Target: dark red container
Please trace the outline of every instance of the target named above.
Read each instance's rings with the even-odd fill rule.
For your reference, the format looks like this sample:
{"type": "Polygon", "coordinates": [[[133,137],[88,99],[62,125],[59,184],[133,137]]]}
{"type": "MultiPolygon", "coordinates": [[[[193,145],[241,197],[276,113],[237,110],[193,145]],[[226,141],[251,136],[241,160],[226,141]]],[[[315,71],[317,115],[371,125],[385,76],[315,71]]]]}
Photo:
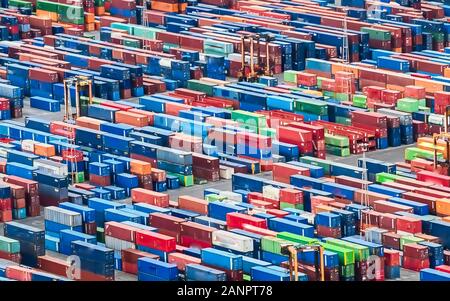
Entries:
{"type": "Polygon", "coordinates": [[[398,215],[387,213],[384,214],[380,216],[379,226],[380,228],[395,232],[397,228],[397,219],[398,215]]]}
{"type": "Polygon", "coordinates": [[[181,224],[180,232],[182,236],[189,237],[193,238],[193,239],[209,243],[212,243],[212,233],[218,229],[215,229],[215,228],[207,226],[192,222],[185,222],[181,224]]]}
{"type": "Polygon", "coordinates": [[[0,251],[0,259],[4,259],[9,260],[16,263],[20,264],[21,262],[21,257],[20,253],[9,253],[2,251],[0,251]]]}
{"type": "Polygon", "coordinates": [[[97,231],[97,226],[95,220],[94,222],[86,223],[83,224],[84,230],[85,233],[91,235],[96,235],[97,231]]]}
{"type": "Polygon", "coordinates": [[[340,238],[342,237],[341,228],[339,227],[334,228],[320,225],[317,225],[316,227],[317,235],[323,237],[327,237],[340,238]]]}
{"type": "Polygon", "coordinates": [[[181,223],[185,222],[185,220],[181,218],[175,217],[167,214],[159,213],[152,213],[149,217],[149,225],[153,227],[155,227],[162,230],[168,230],[179,234],[181,230],[181,223]]]}
{"type": "Polygon", "coordinates": [[[70,268],[70,264],[65,260],[60,259],[46,255],[42,256],[38,256],[38,262],[37,267],[42,270],[56,275],[64,277],[68,277],[69,270],[70,268]]]}
{"type": "Polygon", "coordinates": [[[421,245],[420,245],[413,243],[403,244],[403,252],[404,256],[419,259],[421,260],[428,259],[429,255],[428,251],[428,247],[421,245]]]}
{"type": "Polygon", "coordinates": [[[401,236],[393,232],[382,233],[382,242],[383,246],[387,248],[391,248],[396,250],[400,250],[400,240],[401,236]]]}
{"type": "Polygon", "coordinates": [[[397,231],[402,231],[412,233],[422,233],[422,224],[421,220],[415,218],[404,216],[399,216],[397,219],[397,231]]]}
{"type": "Polygon", "coordinates": [[[110,176],[100,176],[92,174],[90,174],[89,177],[89,182],[94,185],[99,186],[110,186],[111,184],[111,180],[110,176]]]}
{"type": "Polygon", "coordinates": [[[136,238],[136,232],[138,229],[134,227],[116,222],[106,222],[104,228],[105,237],[106,236],[110,236],[119,239],[131,242],[135,242],[136,238]]]}

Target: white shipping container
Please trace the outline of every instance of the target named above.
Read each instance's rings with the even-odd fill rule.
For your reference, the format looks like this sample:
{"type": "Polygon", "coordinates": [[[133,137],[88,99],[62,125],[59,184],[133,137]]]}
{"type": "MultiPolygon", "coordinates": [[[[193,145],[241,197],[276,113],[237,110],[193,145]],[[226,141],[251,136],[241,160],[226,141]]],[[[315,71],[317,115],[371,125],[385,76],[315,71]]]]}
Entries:
{"type": "Polygon", "coordinates": [[[314,224],[315,216],[315,214],[307,212],[305,212],[300,214],[301,217],[307,218],[308,223],[310,224],[314,224]]]}
{"type": "Polygon", "coordinates": [[[136,245],[132,242],[115,238],[114,237],[105,235],[105,244],[107,248],[109,248],[120,251],[124,249],[129,249],[127,248],[135,249],[136,247],[136,245]]]}
{"type": "Polygon", "coordinates": [[[44,208],[44,216],[45,220],[48,220],[57,223],[73,227],[82,225],[82,218],[81,214],[73,211],[68,210],[53,206],[49,206],[44,208]]]}
{"type": "Polygon", "coordinates": [[[225,196],[228,200],[231,200],[237,202],[242,202],[242,195],[238,193],[236,193],[229,191],[222,191],[218,194],[221,196],[225,196]]]}
{"type": "Polygon", "coordinates": [[[218,246],[219,246],[240,252],[249,252],[253,251],[253,241],[251,238],[241,235],[226,231],[222,230],[217,230],[212,233],[212,244],[218,246]]]}
{"type": "Polygon", "coordinates": [[[222,165],[220,165],[219,170],[219,175],[221,179],[231,179],[233,174],[234,174],[234,170],[233,168],[222,165]]]}
{"type": "Polygon", "coordinates": [[[68,174],[68,166],[65,164],[44,159],[37,159],[39,160],[34,160],[33,166],[36,167],[40,170],[47,173],[62,176],[67,176],[68,174]]]}
{"type": "Polygon", "coordinates": [[[34,145],[38,142],[36,142],[32,140],[26,139],[28,140],[22,140],[21,145],[22,151],[34,153],[34,145]]]}
{"type": "Polygon", "coordinates": [[[372,228],[367,228],[365,231],[365,240],[375,243],[380,244],[382,244],[382,234],[388,232],[388,230],[382,229],[375,227],[370,227],[372,228]]]}
{"type": "Polygon", "coordinates": [[[269,185],[265,185],[267,186],[263,186],[263,196],[267,198],[273,199],[278,201],[280,197],[280,189],[274,187],[269,185]]]}

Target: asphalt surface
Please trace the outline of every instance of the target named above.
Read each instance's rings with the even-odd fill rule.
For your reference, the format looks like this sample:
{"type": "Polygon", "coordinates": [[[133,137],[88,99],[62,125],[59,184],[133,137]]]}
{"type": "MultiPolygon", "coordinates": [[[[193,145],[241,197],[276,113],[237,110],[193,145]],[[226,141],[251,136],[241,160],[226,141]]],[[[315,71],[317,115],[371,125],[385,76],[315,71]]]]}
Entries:
{"type": "MultiPolygon", "coordinates": [[[[196,185],[189,187],[183,187],[179,189],[166,191],[170,195],[170,199],[176,201],[180,195],[188,195],[196,197],[203,198],[203,191],[207,188],[213,188],[225,191],[231,191],[231,180],[222,180],[201,185],[196,185]]],[[[394,148],[390,148],[383,150],[379,150],[366,153],[365,157],[393,162],[398,162],[403,161],[404,155],[404,149],[409,146],[402,146],[394,148]]],[[[22,120],[27,116],[36,117],[48,120],[63,120],[63,112],[51,113],[29,107],[29,103],[27,99],[25,101],[22,120]]],[[[330,155],[327,155],[327,159],[347,164],[357,165],[357,159],[363,156],[361,155],[352,155],[348,157],[338,157],[330,155]]],[[[18,222],[33,226],[44,230],[44,219],[42,215],[38,217],[28,218],[18,221],[18,222]]],[[[395,281],[415,281],[419,280],[419,273],[401,268],[401,278],[395,281]]],[[[136,276],[118,271],[116,271],[116,280],[125,281],[136,280],[136,276]]],[[[48,254],[59,258],[65,258],[65,256],[61,254],[47,251],[48,254]]],[[[259,176],[267,178],[271,178],[271,172],[267,173],[261,174],[259,176]]],[[[120,202],[131,203],[131,199],[127,199],[120,202]]],[[[3,226],[0,222],[0,233],[3,233],[3,226]]]]}

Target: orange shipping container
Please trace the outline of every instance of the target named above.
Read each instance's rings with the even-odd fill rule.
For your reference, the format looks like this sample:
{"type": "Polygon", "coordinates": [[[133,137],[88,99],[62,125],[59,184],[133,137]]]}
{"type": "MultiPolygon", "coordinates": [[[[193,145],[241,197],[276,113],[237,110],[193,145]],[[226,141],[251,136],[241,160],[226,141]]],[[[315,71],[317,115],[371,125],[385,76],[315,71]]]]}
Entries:
{"type": "Polygon", "coordinates": [[[437,199],[436,202],[436,214],[439,216],[450,216],[450,199],[437,199]]]}
{"type": "Polygon", "coordinates": [[[178,207],[181,209],[188,210],[199,213],[199,214],[206,215],[208,214],[208,201],[206,201],[202,199],[190,196],[184,195],[183,196],[179,196],[178,201],[178,207]]]}
{"type": "Polygon", "coordinates": [[[131,190],[131,194],[132,202],[135,203],[144,203],[160,207],[164,207],[164,208],[169,206],[169,195],[167,194],[156,192],[154,191],[141,188],[135,188],[131,190]]]}
{"type": "Polygon", "coordinates": [[[41,156],[48,157],[55,156],[55,147],[52,145],[40,143],[36,143],[34,146],[34,154],[41,156]]]}
{"type": "Polygon", "coordinates": [[[79,126],[95,130],[100,130],[100,124],[104,123],[104,121],[88,117],[82,116],[83,117],[78,117],[76,120],[76,124],[79,126]]]}
{"type": "Polygon", "coordinates": [[[156,113],[152,112],[133,108],[134,109],[130,109],[126,112],[133,113],[145,116],[147,119],[148,125],[153,125],[154,115],[156,113]]]}
{"type": "Polygon", "coordinates": [[[157,1],[151,1],[151,4],[152,10],[155,10],[167,12],[178,12],[179,6],[178,8],[178,3],[168,3],[157,1]]]}
{"type": "Polygon", "coordinates": [[[138,127],[143,127],[149,124],[146,116],[135,113],[124,111],[117,111],[115,114],[115,119],[116,123],[122,123],[138,127]]]}
{"type": "Polygon", "coordinates": [[[151,173],[152,168],[150,163],[148,162],[143,161],[139,160],[132,160],[130,163],[130,171],[132,174],[141,175],[150,175],[151,173]]]}

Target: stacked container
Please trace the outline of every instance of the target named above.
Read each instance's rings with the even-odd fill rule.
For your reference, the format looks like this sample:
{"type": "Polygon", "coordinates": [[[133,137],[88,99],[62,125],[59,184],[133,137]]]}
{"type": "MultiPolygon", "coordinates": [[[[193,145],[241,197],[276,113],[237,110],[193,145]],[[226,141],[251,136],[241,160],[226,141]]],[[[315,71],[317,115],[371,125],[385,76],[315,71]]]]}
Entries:
{"type": "Polygon", "coordinates": [[[321,237],[328,237],[339,238],[342,236],[341,227],[341,217],[336,214],[325,212],[321,212],[316,215],[315,220],[317,235],[321,237]]]}
{"type": "MultiPolygon", "coordinates": [[[[25,196],[26,212],[27,216],[33,217],[40,215],[40,205],[39,186],[38,182],[26,179],[21,178],[16,176],[8,176],[4,178],[3,177],[3,181],[9,184],[13,184],[25,188],[25,196]]],[[[24,216],[21,212],[19,216],[24,216]]],[[[24,208],[20,206],[17,208],[24,208]]]]}
{"type": "Polygon", "coordinates": [[[45,235],[44,230],[37,229],[37,228],[17,223],[18,222],[9,222],[5,224],[4,229],[4,233],[6,237],[20,241],[20,247],[21,263],[28,266],[33,267],[37,266],[38,256],[45,255],[45,235]]]}
{"type": "Polygon", "coordinates": [[[414,243],[407,243],[403,245],[403,259],[402,268],[408,269],[416,271],[420,271],[422,269],[429,268],[430,264],[428,247],[414,243]]]}
{"type": "Polygon", "coordinates": [[[19,264],[21,262],[20,247],[20,242],[17,240],[9,238],[4,236],[0,236],[0,258],[9,260],[19,264]]]}

